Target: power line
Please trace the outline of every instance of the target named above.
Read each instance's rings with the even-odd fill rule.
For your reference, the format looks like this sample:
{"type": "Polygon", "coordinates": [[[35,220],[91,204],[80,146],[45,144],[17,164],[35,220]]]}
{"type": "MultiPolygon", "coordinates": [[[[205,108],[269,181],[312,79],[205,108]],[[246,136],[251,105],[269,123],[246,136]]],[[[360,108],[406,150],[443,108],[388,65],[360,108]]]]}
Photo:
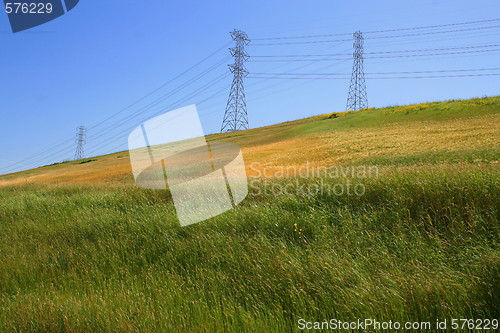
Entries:
{"type": "MultiPolygon", "coordinates": [[[[230,44],[228,43],[189,68],[131,104],[94,125],[90,129],[102,128],[91,138],[95,141],[106,136],[112,139],[121,135],[123,126],[128,122],[147,112],[156,111],[161,112],[169,107],[162,106],[163,102],[188,87],[219,67],[227,58],[221,60],[208,69],[158,97],[148,104],[136,110],[109,126],[101,128],[102,125],[131,109],[155,94],[171,83],[175,82],[180,78],[218,53],[230,44]]],[[[476,50],[482,48],[492,48],[500,46],[500,44],[454,47],[444,48],[391,51],[369,52],[363,55],[371,55],[362,59],[383,59],[406,58],[416,61],[425,59],[411,59],[417,57],[442,57],[448,55],[455,55],[478,56],[500,51],[500,49],[476,50]],[[474,50],[472,51],[446,52],[455,50],[474,50]]],[[[466,69],[431,71],[379,72],[367,73],[367,80],[398,79],[457,78],[466,77],[497,76],[497,73],[485,73],[471,74],[471,72],[490,71],[498,70],[498,68],[481,68],[479,69],[466,69]],[[445,75],[417,75],[409,76],[405,74],[463,73],[469,74],[445,75]],[[377,75],[389,75],[386,77],[378,77],[377,75]]],[[[260,62],[281,62],[285,63],[302,62],[307,64],[305,66],[325,61],[349,61],[350,54],[338,53],[336,54],[272,55],[253,56],[253,63],[260,62]],[[320,58],[323,57],[343,57],[347,58],[320,58]],[[297,58],[295,59],[278,59],[280,58],[297,58]]],[[[496,29],[500,26],[492,26],[474,27],[462,29],[450,29],[438,31],[428,31],[411,34],[405,34],[367,37],[366,39],[382,42],[375,45],[394,42],[399,38],[415,37],[438,40],[431,35],[441,36],[453,33],[461,33],[460,36],[478,34],[487,29],[496,29]]],[[[333,73],[261,73],[256,72],[247,77],[256,80],[251,83],[266,81],[270,79],[293,80],[330,80],[334,79],[341,80],[348,79],[339,76],[346,76],[350,74],[333,73]]],[[[17,168],[21,164],[27,161],[34,161],[42,156],[44,161],[50,157],[68,153],[74,149],[72,139],[64,140],[37,154],[9,166],[17,168]]],[[[430,26],[371,31],[365,32],[365,34],[373,34],[426,29],[438,29],[447,27],[469,25],[499,21],[500,19],[487,20],[430,26]]],[[[353,39],[339,39],[337,40],[324,40],[278,43],[254,44],[254,46],[263,45],[278,45],[324,43],[333,43],[342,44],[353,39]]],[[[264,38],[257,40],[275,40],[321,38],[349,35],[345,33],[336,34],[264,38]]],[[[199,88],[178,101],[180,103],[210,89],[215,84],[227,77],[226,75],[218,77],[210,83],[199,88]]],[[[221,94],[226,87],[221,89],[217,88],[213,94],[201,101],[201,103],[221,94]]],[[[93,148],[109,145],[109,139],[96,144],[93,148]]],[[[410,38],[397,42],[404,45],[410,38]]],[[[457,39],[457,36],[445,36],[449,39],[457,39]]],[[[282,66],[275,66],[274,70],[282,66]]]]}
{"type": "MultiPolygon", "coordinates": [[[[415,54],[407,55],[385,56],[365,57],[365,59],[379,59],[402,58],[420,57],[435,56],[449,55],[462,54],[487,53],[500,51],[500,49],[494,49],[492,50],[479,50],[469,51],[453,52],[449,52],[426,54],[415,54]]],[[[262,62],[293,62],[316,61],[314,62],[323,61],[331,61],[344,60],[347,58],[322,58],[318,59],[279,59],[273,60],[275,59],[265,60],[256,60],[252,61],[253,63],[262,62]]],[[[348,57],[348,54],[343,55],[348,57]]]]}
{"type": "MultiPolygon", "coordinates": [[[[368,81],[369,79],[373,80],[394,79],[409,79],[432,78],[447,78],[468,77],[472,77],[495,76],[499,76],[500,73],[489,73],[485,74],[475,74],[453,75],[431,76],[411,76],[389,77],[365,77],[368,81]]],[[[346,80],[350,78],[346,77],[344,78],[336,77],[315,77],[317,78],[311,77],[258,77],[248,76],[248,78],[254,79],[254,78],[276,79],[295,80],[299,79],[310,80],[312,79],[317,80],[346,80]]]]}
{"type": "Polygon", "coordinates": [[[95,128],[107,121],[122,113],[127,110],[136,105],[147,98],[181,77],[186,74],[218,53],[227,47],[231,43],[226,43],[215,51],[210,54],[184,71],[153,90],[131,104],[127,106],[121,110],[112,115],[96,124],[89,128],[91,129],[95,128]]]}
{"type": "MultiPolygon", "coordinates": [[[[47,155],[48,157],[42,161],[47,161],[51,159],[49,157],[57,156],[61,156],[62,152],[64,155],[69,154],[73,151],[74,151],[74,140],[71,140],[71,145],[69,146],[47,155]]],[[[16,170],[18,166],[21,162],[12,165],[2,169],[4,174],[9,173],[10,173],[16,170]]],[[[45,164],[47,164],[50,162],[43,162],[45,163],[40,162],[39,164],[38,162],[38,166],[41,166],[45,164]]]]}
{"type": "MultiPolygon", "coordinates": [[[[439,51],[464,49],[483,48],[498,47],[500,44],[487,44],[485,45],[479,45],[467,46],[444,48],[424,49],[408,50],[390,51],[370,52],[366,52],[363,54],[383,54],[404,53],[427,52],[439,51]]],[[[341,56],[349,56],[352,54],[340,53],[334,54],[316,54],[294,55],[260,55],[252,56],[252,58],[278,58],[299,57],[318,57],[341,56]]]]}
{"type": "MultiPolygon", "coordinates": [[[[410,34],[383,36],[369,37],[364,39],[371,40],[397,38],[429,35],[440,34],[454,33],[461,32],[482,30],[489,29],[495,29],[500,27],[499,25],[495,26],[479,27],[442,31],[426,32],[410,34]]],[[[252,44],[252,46],[259,46],[282,45],[310,44],[324,43],[339,42],[347,42],[353,39],[337,39],[335,40],[329,40],[307,41],[289,42],[267,43],[262,43],[252,44]]]]}
{"type": "Polygon", "coordinates": [[[215,64],[179,86],[167,92],[152,102],[145,106],[135,111],[131,114],[124,118],[118,122],[110,125],[99,132],[99,134],[92,136],[92,141],[103,137],[120,126],[125,125],[129,121],[138,117],[151,109],[191,85],[195,82],[199,80],[209,73],[217,69],[221,65],[226,62],[229,57],[225,57],[225,58],[215,64]]]}
{"type": "MultiPolygon", "coordinates": [[[[384,30],[372,31],[364,32],[364,34],[393,32],[414,30],[427,29],[446,27],[466,25],[491,22],[500,21],[500,19],[488,19],[490,20],[485,20],[466,22],[449,24],[445,24],[429,26],[414,27],[408,28],[404,28],[384,30]]],[[[255,38],[254,40],[264,41],[265,40],[275,40],[294,39],[315,38],[319,38],[340,36],[344,36],[351,35],[351,33],[337,33],[335,34],[309,35],[303,36],[274,37],[266,38],[255,38]]]]}
{"type": "MultiPolygon", "coordinates": [[[[282,83],[276,83],[269,86],[262,87],[261,89],[251,91],[251,95],[254,96],[259,93],[263,91],[269,92],[269,90],[273,88],[278,86],[283,87],[282,83]]],[[[287,71],[286,74],[291,74],[298,70],[317,64],[316,62],[309,62],[304,64],[300,64],[300,66],[294,66],[294,68],[287,71]]],[[[352,59],[346,59],[333,64],[329,64],[318,69],[319,72],[327,69],[331,69],[333,66],[337,67],[352,59]]],[[[258,80],[255,80],[247,85],[248,88],[262,82],[267,82],[267,79],[262,79],[258,80]]],[[[278,92],[288,89],[287,87],[276,92],[271,92],[264,96],[260,96],[258,99],[272,95],[276,94],[278,92]]],[[[288,65],[284,63],[277,66],[273,66],[273,70],[288,65]]],[[[251,101],[255,101],[256,99],[255,97],[251,97],[251,101]]],[[[343,53],[353,48],[348,48],[350,49],[342,50],[343,53]]],[[[301,83],[292,87],[296,87],[301,85],[304,83],[301,83]]],[[[305,83],[313,82],[315,80],[311,80],[305,83]]],[[[329,47],[324,50],[333,48],[329,47]]]]}
{"type": "MultiPolygon", "coordinates": [[[[308,80],[305,77],[300,83],[292,85],[293,86],[284,86],[282,82],[279,82],[272,85],[256,91],[257,92],[252,92],[252,96],[250,99],[252,102],[257,100],[260,99],[274,95],[283,91],[288,91],[292,89],[296,88],[300,86],[314,82],[315,81],[314,77],[308,80]],[[268,92],[268,94],[260,96],[259,95],[256,99],[254,96],[263,91],[264,91],[268,92]],[[269,93],[270,89],[276,87],[278,86],[283,88],[276,91],[272,91],[269,93]]],[[[351,59],[348,59],[335,64],[336,66],[344,63],[350,60],[351,59]]],[[[329,65],[321,68],[320,70],[323,70],[327,68],[331,68],[333,66],[329,65]]],[[[258,81],[266,81],[266,79],[262,79],[258,81]]],[[[251,84],[257,81],[254,81],[249,84],[251,84]]],[[[303,67],[305,66],[300,66],[303,67]]]]}
{"type": "Polygon", "coordinates": [[[485,31],[475,31],[465,32],[458,34],[448,35],[418,36],[409,38],[401,39],[391,39],[369,40],[366,42],[372,47],[387,47],[393,45],[399,46],[403,45],[412,44],[417,44],[431,42],[448,42],[452,40],[468,40],[472,39],[474,40],[478,40],[485,37],[489,37],[493,36],[497,43],[498,29],[493,30],[485,31]]]}
{"type": "MultiPolygon", "coordinates": [[[[500,68],[482,68],[478,69],[465,69],[445,70],[423,71],[401,72],[387,72],[367,73],[364,74],[371,75],[381,75],[404,74],[409,74],[432,73],[436,73],[459,72],[483,71],[500,70],[500,68]]],[[[321,76],[342,75],[350,75],[347,73],[271,73],[251,73],[251,75],[274,75],[305,76],[317,75],[321,76]]]]}
{"type": "MultiPolygon", "coordinates": [[[[230,88],[230,84],[229,86],[227,86],[201,101],[195,104],[200,105],[213,98],[216,96],[220,95],[224,92],[229,88],[230,88]]],[[[118,149],[123,146],[123,142],[118,145],[114,146],[114,147],[107,150],[105,154],[109,154],[114,152],[118,149]]],[[[136,125],[133,125],[125,130],[123,133],[128,134],[132,129],[136,127],[136,125]]],[[[217,110],[216,111],[204,114],[202,115],[207,115],[217,113],[221,111],[217,110]]],[[[186,104],[185,100],[181,101],[177,101],[179,102],[175,105],[186,104]]],[[[177,107],[175,106],[170,106],[169,109],[174,109],[177,107]]],[[[196,95],[199,93],[197,92],[194,93],[190,95],[196,95]]],[[[209,83],[208,87],[212,86],[209,83]]]]}
{"type": "MultiPolygon", "coordinates": [[[[50,146],[42,151],[34,155],[7,166],[3,169],[9,172],[16,169],[21,164],[30,164],[42,156],[46,157],[59,156],[54,154],[69,153],[73,148],[73,139],[64,139],[59,142],[50,146]],[[59,150],[54,153],[53,150],[63,146],[65,147],[59,150]],[[46,154],[52,152],[50,155],[46,154]]],[[[96,128],[106,122],[141,102],[171,83],[183,76],[221,51],[231,43],[228,42],[189,68],[160,86],[126,107],[89,128],[89,130],[96,128]]],[[[111,128],[109,126],[103,130],[105,132],[111,128]]],[[[226,57],[223,61],[227,61],[226,57]]]]}
{"type": "MultiPolygon", "coordinates": [[[[228,77],[229,73],[224,73],[222,76],[208,83],[197,90],[188,94],[174,103],[164,107],[161,111],[152,115],[151,117],[154,117],[158,115],[163,112],[167,109],[174,109],[187,101],[192,98],[199,95],[219,82],[228,77]]],[[[102,142],[96,146],[93,147],[92,152],[95,152],[100,149],[106,146],[111,141],[119,137],[129,134],[129,132],[137,126],[137,124],[133,124],[133,125],[126,128],[117,133],[113,136],[106,142],[102,142]]],[[[119,147],[124,144],[120,144],[119,147]]]]}

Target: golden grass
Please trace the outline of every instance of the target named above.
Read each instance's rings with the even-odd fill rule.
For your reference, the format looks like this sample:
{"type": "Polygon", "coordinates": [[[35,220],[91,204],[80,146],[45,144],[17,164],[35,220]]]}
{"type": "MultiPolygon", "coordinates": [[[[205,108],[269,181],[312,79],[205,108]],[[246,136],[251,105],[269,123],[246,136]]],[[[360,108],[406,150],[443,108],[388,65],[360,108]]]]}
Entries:
{"type": "Polygon", "coordinates": [[[499,147],[500,139],[500,114],[495,114],[476,119],[472,123],[468,118],[436,123],[419,123],[393,124],[368,128],[358,128],[335,131],[322,132],[320,136],[316,134],[303,137],[285,140],[269,144],[244,148],[245,161],[256,162],[269,166],[290,165],[299,167],[308,162],[314,165],[343,165],[355,162],[370,157],[384,155],[401,155],[417,153],[438,152],[449,152],[499,147]]]}
{"type": "MultiPolygon", "coordinates": [[[[376,156],[397,156],[420,153],[437,152],[451,153],[466,150],[496,149],[500,151],[500,112],[481,114],[476,111],[469,115],[455,118],[451,117],[438,120],[417,118],[413,121],[399,121],[379,124],[375,126],[345,127],[336,128],[336,120],[347,116],[352,117],[351,122],[356,123],[356,116],[377,111],[373,109],[367,109],[357,113],[343,113],[336,119],[327,119],[329,115],[324,115],[235,133],[215,134],[207,137],[208,141],[226,141],[241,145],[249,176],[255,176],[255,172],[248,167],[252,163],[260,163],[252,169],[276,166],[289,166],[300,167],[306,163],[317,166],[345,165],[376,156]],[[325,121],[330,122],[333,129],[301,134],[300,129],[312,125],[324,126],[325,121]]],[[[121,152],[95,158],[97,160],[88,163],[68,162],[0,177],[0,186],[33,183],[63,184],[68,183],[108,183],[133,184],[128,152],[121,152]]],[[[420,112],[432,106],[432,103],[379,109],[381,117],[412,112],[420,112]]],[[[466,101],[473,107],[491,104],[491,99],[466,101]]],[[[446,103],[440,106],[440,110],[447,110],[451,107],[446,103]]]]}

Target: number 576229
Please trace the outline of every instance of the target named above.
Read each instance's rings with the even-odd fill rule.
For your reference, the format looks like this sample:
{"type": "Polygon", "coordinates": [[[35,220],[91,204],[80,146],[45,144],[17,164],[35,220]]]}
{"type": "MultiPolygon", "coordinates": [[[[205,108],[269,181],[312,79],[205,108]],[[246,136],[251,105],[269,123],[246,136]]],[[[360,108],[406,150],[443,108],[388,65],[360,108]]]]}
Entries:
{"type": "Polygon", "coordinates": [[[34,3],[10,2],[6,2],[5,5],[7,14],[13,14],[11,13],[18,14],[20,13],[25,14],[48,14],[52,13],[53,9],[52,3],[34,3]]]}

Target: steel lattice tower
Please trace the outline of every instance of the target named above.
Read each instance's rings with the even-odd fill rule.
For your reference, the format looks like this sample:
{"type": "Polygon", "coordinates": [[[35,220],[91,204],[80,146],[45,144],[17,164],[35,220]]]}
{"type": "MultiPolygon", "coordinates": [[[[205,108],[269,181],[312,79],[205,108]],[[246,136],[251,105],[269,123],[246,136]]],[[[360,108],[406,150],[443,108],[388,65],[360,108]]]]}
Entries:
{"type": "Polygon", "coordinates": [[[84,158],[84,146],[86,142],[86,128],[83,126],[79,126],[77,129],[76,137],[76,141],[75,139],[77,145],[75,155],[75,160],[79,160],[84,158]]]}
{"type": "Polygon", "coordinates": [[[364,39],[362,34],[359,30],[353,34],[354,39],[353,48],[354,48],[353,57],[354,61],[351,79],[346,109],[356,111],[360,109],[368,107],[368,102],[366,88],[364,71],[363,58],[364,48],[363,50],[364,39]]]}
{"type": "Polygon", "coordinates": [[[243,82],[244,77],[248,76],[248,72],[243,63],[248,60],[249,56],[245,50],[245,48],[250,42],[250,41],[246,33],[240,30],[235,30],[229,34],[231,34],[232,38],[236,43],[235,47],[230,48],[231,55],[234,57],[234,64],[229,65],[230,71],[234,75],[230,92],[226,107],[224,116],[221,128],[221,132],[229,132],[248,129],[248,120],[246,100],[243,82]]]}

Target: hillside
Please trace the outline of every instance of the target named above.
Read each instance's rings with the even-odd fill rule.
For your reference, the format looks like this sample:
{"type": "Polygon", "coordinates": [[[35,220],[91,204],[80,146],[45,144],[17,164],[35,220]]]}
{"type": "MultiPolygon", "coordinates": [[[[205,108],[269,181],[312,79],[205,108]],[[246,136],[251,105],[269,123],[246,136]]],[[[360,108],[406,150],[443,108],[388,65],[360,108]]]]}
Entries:
{"type": "MultiPolygon", "coordinates": [[[[500,97],[487,98],[374,109],[326,115],[241,132],[208,136],[209,141],[230,141],[242,146],[247,166],[260,163],[247,171],[252,176],[265,167],[277,172],[284,166],[311,166],[376,167],[378,172],[365,177],[348,174],[303,177],[252,177],[248,197],[235,208],[211,219],[181,228],[169,190],[144,190],[134,185],[126,152],[54,165],[0,177],[0,332],[299,332],[299,321],[320,322],[327,320],[355,321],[371,318],[380,322],[422,323],[421,331],[436,331],[436,320],[466,319],[483,320],[500,318],[500,163],[500,97]],[[363,192],[318,191],[350,185],[360,186],[363,192]],[[291,186],[295,190],[288,194],[272,190],[291,186]]],[[[381,331],[369,326],[365,331],[381,331]]]]}
{"type": "MultiPolygon", "coordinates": [[[[284,165],[299,166],[307,162],[323,165],[373,164],[378,165],[409,165],[421,163],[450,163],[459,162],[498,161],[500,144],[500,97],[439,102],[365,110],[354,112],[327,114],[281,124],[234,133],[209,135],[206,140],[234,142],[242,148],[247,166],[255,161],[262,165],[284,165]]],[[[0,186],[25,183],[47,183],[51,184],[74,183],[116,183],[129,184],[133,183],[128,152],[120,152],[114,154],[88,158],[81,161],[73,161],[8,175],[0,176],[0,186]]],[[[252,169],[247,171],[252,177],[252,169]]]]}

